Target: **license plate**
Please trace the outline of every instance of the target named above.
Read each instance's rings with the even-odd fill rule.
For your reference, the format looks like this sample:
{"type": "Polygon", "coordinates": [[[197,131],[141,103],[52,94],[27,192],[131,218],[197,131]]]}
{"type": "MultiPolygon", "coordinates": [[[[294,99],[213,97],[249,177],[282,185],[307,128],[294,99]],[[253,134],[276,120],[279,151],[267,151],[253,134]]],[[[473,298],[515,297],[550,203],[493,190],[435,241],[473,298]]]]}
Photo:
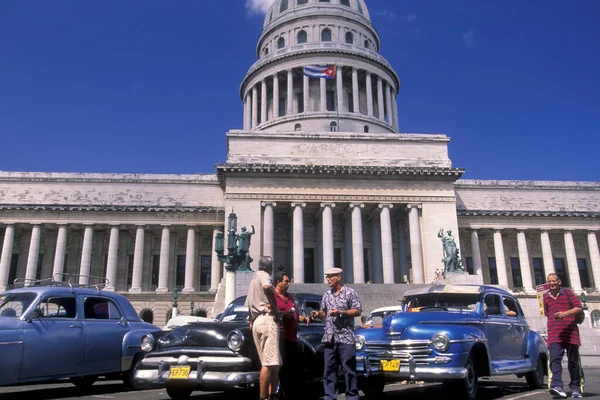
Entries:
{"type": "Polygon", "coordinates": [[[191,366],[173,366],[171,367],[170,368],[169,375],[168,379],[188,379],[191,370],[191,366]]]}
{"type": "Polygon", "coordinates": [[[391,372],[395,372],[399,371],[400,365],[400,360],[380,360],[382,371],[391,372]]]}

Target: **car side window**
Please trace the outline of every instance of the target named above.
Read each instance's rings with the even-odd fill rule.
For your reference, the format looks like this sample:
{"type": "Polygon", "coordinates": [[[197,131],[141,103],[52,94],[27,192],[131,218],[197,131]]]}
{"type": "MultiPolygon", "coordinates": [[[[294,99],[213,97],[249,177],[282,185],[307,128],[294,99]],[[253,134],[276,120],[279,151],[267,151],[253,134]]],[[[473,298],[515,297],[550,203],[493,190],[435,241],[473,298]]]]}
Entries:
{"type": "Polygon", "coordinates": [[[71,319],[76,317],[76,301],[75,297],[50,297],[45,299],[38,305],[37,310],[37,318],[69,318],[71,319]]]}
{"type": "Polygon", "coordinates": [[[493,294],[489,294],[485,296],[484,303],[484,313],[489,316],[490,315],[501,315],[502,313],[500,305],[500,296],[493,294]]]}
{"type": "Polygon", "coordinates": [[[514,299],[507,297],[503,297],[503,302],[506,316],[515,318],[519,316],[519,312],[517,306],[517,304],[514,299]]]}
{"type": "Polygon", "coordinates": [[[120,320],[122,316],[114,302],[109,299],[105,298],[97,297],[88,297],[84,299],[84,318],[87,319],[114,320],[120,320]]]}

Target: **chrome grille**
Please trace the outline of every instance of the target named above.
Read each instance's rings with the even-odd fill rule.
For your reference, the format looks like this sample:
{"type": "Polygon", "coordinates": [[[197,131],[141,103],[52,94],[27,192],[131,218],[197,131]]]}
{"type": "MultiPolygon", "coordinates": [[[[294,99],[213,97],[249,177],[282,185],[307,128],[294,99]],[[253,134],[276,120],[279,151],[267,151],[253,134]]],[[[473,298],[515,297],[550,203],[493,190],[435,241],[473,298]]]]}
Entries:
{"type": "Polygon", "coordinates": [[[368,343],[365,352],[370,359],[391,358],[399,359],[402,361],[408,361],[411,357],[415,363],[428,364],[428,359],[432,352],[430,346],[431,342],[428,340],[413,341],[407,340],[395,340],[388,342],[376,342],[368,343]]]}

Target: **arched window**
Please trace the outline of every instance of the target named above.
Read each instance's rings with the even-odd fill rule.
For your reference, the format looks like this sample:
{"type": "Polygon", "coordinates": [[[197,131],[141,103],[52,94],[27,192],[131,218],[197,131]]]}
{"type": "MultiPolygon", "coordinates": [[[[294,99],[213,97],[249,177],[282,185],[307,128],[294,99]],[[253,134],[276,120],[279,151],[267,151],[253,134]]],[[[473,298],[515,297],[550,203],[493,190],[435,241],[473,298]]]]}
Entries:
{"type": "Polygon", "coordinates": [[[199,310],[194,311],[194,316],[201,317],[207,317],[207,313],[206,310],[202,309],[197,309],[199,310]]]}
{"type": "Polygon", "coordinates": [[[301,131],[302,129],[302,128],[301,124],[297,123],[296,125],[295,123],[294,130],[297,131],[301,131]]]}
{"type": "Polygon", "coordinates": [[[364,47],[368,49],[369,47],[369,42],[370,41],[366,40],[364,42],[364,47]]]}
{"type": "Polygon", "coordinates": [[[302,30],[298,33],[297,38],[297,40],[298,44],[306,43],[307,41],[307,35],[306,31],[302,30]]]}
{"type": "Polygon", "coordinates": [[[152,310],[148,309],[143,309],[139,314],[140,318],[145,322],[152,324],[153,323],[154,315],[152,310]]]}
{"type": "Polygon", "coordinates": [[[359,0],[357,0],[358,11],[360,14],[364,14],[362,4],[361,6],[361,1],[359,0]]]}
{"type": "Polygon", "coordinates": [[[281,36],[278,40],[277,45],[278,49],[281,49],[285,47],[285,39],[282,37],[281,36]]]}
{"type": "Polygon", "coordinates": [[[324,29],[321,34],[321,41],[326,42],[328,42],[332,41],[332,35],[331,30],[328,29],[324,29]]]}
{"type": "Polygon", "coordinates": [[[364,127],[364,133],[369,133],[369,127],[370,126],[366,125],[364,127]]]}
{"type": "Polygon", "coordinates": [[[337,132],[338,130],[338,126],[336,122],[334,121],[333,120],[330,124],[330,132],[337,132]]]}
{"type": "Polygon", "coordinates": [[[347,32],[345,36],[345,42],[348,44],[353,44],[354,40],[354,37],[352,33],[351,32],[347,32]]]}
{"type": "Polygon", "coordinates": [[[340,0],[340,4],[345,6],[350,7],[350,0],[340,0]]]}
{"type": "Polygon", "coordinates": [[[265,56],[269,54],[269,51],[267,47],[266,47],[263,49],[263,53],[265,56]]]}
{"type": "Polygon", "coordinates": [[[288,0],[281,0],[280,9],[280,13],[286,11],[288,8],[288,0]]]}
{"type": "Polygon", "coordinates": [[[309,3],[308,2],[308,0],[297,0],[297,5],[299,6],[305,4],[309,3]]]}

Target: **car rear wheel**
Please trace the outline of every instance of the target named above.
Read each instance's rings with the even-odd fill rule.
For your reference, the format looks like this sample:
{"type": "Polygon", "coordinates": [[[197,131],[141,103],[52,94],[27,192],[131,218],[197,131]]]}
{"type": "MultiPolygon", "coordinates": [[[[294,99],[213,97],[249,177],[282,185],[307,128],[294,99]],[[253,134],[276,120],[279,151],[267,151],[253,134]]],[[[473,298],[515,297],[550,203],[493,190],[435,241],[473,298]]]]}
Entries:
{"type": "Polygon", "coordinates": [[[70,378],[71,383],[78,389],[81,390],[90,390],[92,385],[96,382],[97,378],[97,376],[84,376],[82,377],[74,377],[70,378]]]}
{"type": "Polygon", "coordinates": [[[536,370],[530,372],[526,374],[526,380],[528,384],[531,389],[538,389],[544,387],[544,380],[546,375],[544,361],[542,356],[538,356],[536,367],[536,370]]]}
{"type": "Polygon", "coordinates": [[[193,391],[193,389],[185,387],[171,386],[167,386],[166,391],[169,397],[174,400],[186,400],[190,398],[191,394],[193,391]]]}
{"type": "Polygon", "coordinates": [[[384,396],[384,392],[385,384],[382,378],[368,378],[364,380],[361,388],[365,395],[366,399],[378,399],[384,396]]]}

